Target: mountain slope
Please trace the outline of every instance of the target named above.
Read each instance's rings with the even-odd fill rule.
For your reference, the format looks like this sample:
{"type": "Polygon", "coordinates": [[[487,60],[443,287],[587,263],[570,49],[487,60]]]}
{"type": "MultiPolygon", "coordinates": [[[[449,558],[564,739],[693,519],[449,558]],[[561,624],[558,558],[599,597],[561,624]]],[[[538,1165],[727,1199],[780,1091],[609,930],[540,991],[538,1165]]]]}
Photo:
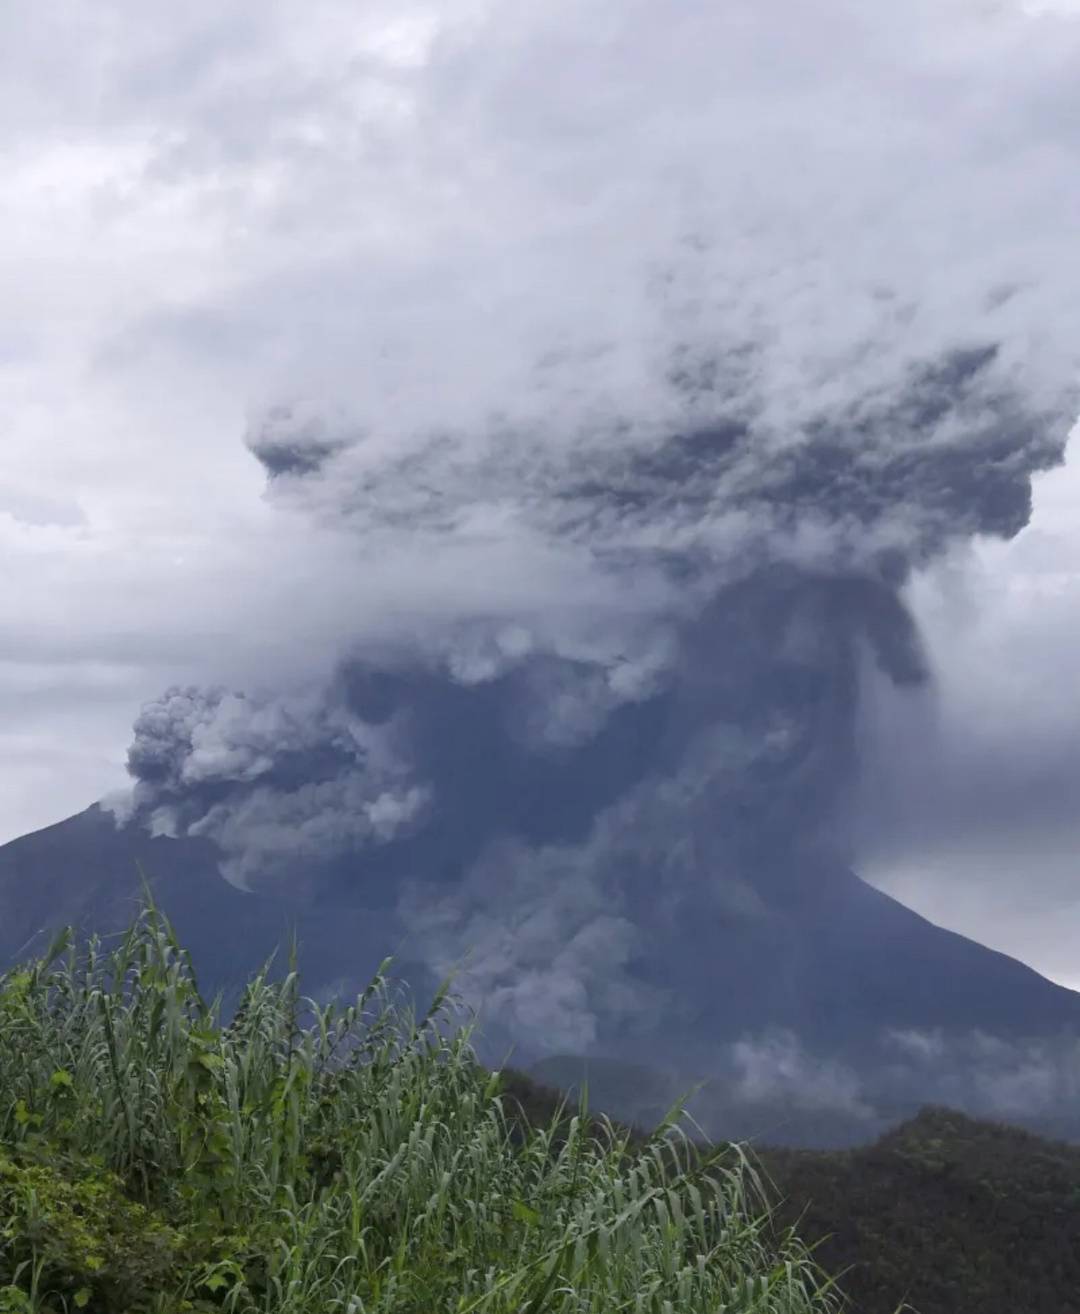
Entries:
{"type": "Polygon", "coordinates": [[[231,988],[295,936],[310,968],[309,979],[323,985],[343,978],[343,984],[366,981],[381,959],[395,947],[388,933],[343,897],[331,907],[242,892],[220,877],[216,848],[206,840],[152,837],[137,826],[118,828],[111,815],[96,805],[77,815],[0,847],[0,963],[8,963],[47,944],[52,933],[69,924],[84,932],[115,933],[126,929],[143,895],[144,877],[156,902],[166,911],[182,943],[190,949],[205,986],[231,988]]]}
{"type": "MultiPolygon", "coordinates": [[[[628,968],[653,996],[670,1001],[661,1017],[644,1014],[599,1031],[589,1053],[594,1104],[643,1122],[698,1080],[706,1081],[693,1107],[710,1134],[831,1146],[865,1141],[927,1102],[949,1102],[984,1114],[998,1111],[985,1094],[1026,1062],[1031,1044],[1058,1045],[1060,1037],[1080,1033],[1080,996],[1046,981],[1024,965],[926,921],[840,867],[822,863],[818,871],[763,871],[760,906],[751,917],[714,914],[709,933],[681,942],[676,928],[656,928],[628,968]]],[[[214,846],[201,840],[153,838],[137,827],[117,828],[110,814],[97,807],[0,847],[0,963],[42,946],[61,925],[112,933],[128,925],[146,872],[156,899],[173,921],[208,987],[227,989],[295,934],[310,987],[322,993],[360,986],[388,953],[395,955],[395,971],[422,992],[431,987],[431,972],[411,946],[408,927],[380,886],[381,900],[364,898],[371,885],[346,866],[309,884],[304,897],[243,893],[220,878],[214,846]]],[[[1076,1111],[1050,1101],[1008,1114],[1070,1136],[1076,1129],[1076,1111]]],[[[579,1083],[583,1061],[570,1056],[538,1067],[543,1079],[567,1088],[579,1083]]],[[[518,1049],[514,1062],[535,1062],[545,1055],[518,1049]]]]}
{"type": "Polygon", "coordinates": [[[156,898],[167,908],[182,939],[191,934],[199,959],[215,972],[257,940],[262,942],[269,933],[279,934],[285,922],[267,902],[248,898],[218,877],[213,846],[197,840],[157,838],[135,828],[117,829],[110,815],[95,806],[62,822],[16,839],[0,848],[0,958],[6,961],[45,947],[52,932],[69,924],[83,931],[116,932],[128,925],[139,903],[144,872],[156,898]]]}

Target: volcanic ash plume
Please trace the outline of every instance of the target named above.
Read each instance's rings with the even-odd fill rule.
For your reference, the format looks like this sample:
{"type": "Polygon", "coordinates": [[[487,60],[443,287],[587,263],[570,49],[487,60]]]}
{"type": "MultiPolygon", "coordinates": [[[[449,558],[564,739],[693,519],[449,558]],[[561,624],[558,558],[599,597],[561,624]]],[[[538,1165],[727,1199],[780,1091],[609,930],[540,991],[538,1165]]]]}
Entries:
{"type": "MultiPolygon", "coordinates": [[[[988,189],[986,107],[998,104],[997,18],[966,5],[915,4],[903,23],[841,3],[784,7],[785,50],[773,50],[777,12],[750,5],[629,6],[623,18],[590,1],[483,13],[434,42],[422,70],[398,80],[407,108],[386,125],[392,159],[425,161],[428,206],[413,175],[393,171],[363,195],[385,221],[363,231],[316,319],[316,347],[285,353],[305,401],[286,396],[253,415],[245,441],[264,469],[283,535],[302,559],[309,531],[335,542],[335,676],[282,689],[174,690],[139,716],[131,753],[130,823],[215,840],[227,878],[250,889],[365,901],[435,971],[460,962],[493,1027],[545,1049],[611,1048],[625,1034],[699,1035],[701,996],[733,991],[765,953],[778,963],[798,957],[775,913],[812,897],[847,860],[845,812],[857,772],[858,689],[870,678],[918,687],[928,672],[902,593],[909,574],[973,535],[1016,535],[1030,516],[1032,474],[1059,461],[1075,401],[1067,337],[1078,324],[1066,212],[1076,169],[1033,164],[1005,132],[988,189]]],[[[1047,43],[1037,106],[1067,105],[1076,83],[1055,78],[1047,43]]],[[[1010,95],[1036,113],[1035,86],[1010,84],[1010,95]]]]}
{"type": "Polygon", "coordinates": [[[592,444],[544,446],[538,434],[431,435],[407,458],[372,461],[360,436],[329,435],[305,413],[290,432],[285,407],[252,429],[248,444],[269,470],[271,497],[336,524],[366,553],[391,553],[404,531],[452,570],[482,574],[487,554],[520,553],[523,578],[536,562],[577,567],[578,584],[554,604],[525,590],[519,600],[411,612],[366,638],[361,631],[329,687],[277,693],[174,690],[140,714],[130,755],[133,817],[163,833],[207,836],[222,849],[224,875],[245,888],[321,892],[343,882],[387,916],[420,957],[441,971],[468,957],[467,981],[511,1036],[542,1036],[545,1047],[584,1051],[614,1033],[678,1014],[707,970],[706,925],[765,923],[776,901],[800,897],[822,864],[845,861],[843,811],[854,777],[858,689],[868,667],[905,686],[926,679],[919,641],[899,594],[907,573],[959,536],[1015,533],[1028,517],[1030,473],[1058,456],[1058,435],[1007,386],[991,348],[967,349],[908,371],[889,398],[815,424],[781,448],[749,419],[717,414],[708,425],[617,445],[608,429],[592,444]]]}

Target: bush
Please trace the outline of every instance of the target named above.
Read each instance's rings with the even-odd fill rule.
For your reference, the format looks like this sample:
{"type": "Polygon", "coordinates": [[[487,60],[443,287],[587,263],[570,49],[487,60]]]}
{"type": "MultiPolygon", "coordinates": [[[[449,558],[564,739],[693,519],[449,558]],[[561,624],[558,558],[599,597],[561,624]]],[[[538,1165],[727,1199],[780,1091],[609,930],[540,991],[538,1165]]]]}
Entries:
{"type": "Polygon", "coordinates": [[[94,940],[80,950],[65,935],[42,960],[0,978],[0,1310],[96,1312],[209,1310],[387,1314],[665,1314],[828,1311],[837,1297],[792,1232],[774,1232],[753,1171],[736,1148],[700,1151],[670,1122],[641,1144],[608,1122],[562,1112],[537,1128],[522,1121],[497,1075],[478,1066],[452,1000],[442,995],[419,1021],[381,975],[348,1007],[303,1000],[295,971],[253,978],[229,1023],[199,993],[190,961],[161,915],[150,907],[110,954],[94,940]]]}

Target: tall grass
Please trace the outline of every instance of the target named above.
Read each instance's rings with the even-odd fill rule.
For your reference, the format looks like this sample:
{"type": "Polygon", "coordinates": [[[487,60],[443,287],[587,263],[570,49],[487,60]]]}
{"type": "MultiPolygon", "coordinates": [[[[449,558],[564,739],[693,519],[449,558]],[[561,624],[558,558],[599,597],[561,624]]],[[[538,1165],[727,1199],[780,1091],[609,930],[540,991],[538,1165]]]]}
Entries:
{"type": "Polygon", "coordinates": [[[610,1124],[567,1112],[543,1127],[525,1126],[494,1075],[479,1067],[451,999],[440,997],[426,1018],[415,1018],[382,974],[347,1008],[304,1000],[295,971],[255,976],[230,1020],[200,994],[190,961],[160,913],[149,907],[115,949],[62,937],[46,957],[0,978],[0,1311],[151,1311],[210,1310],[362,1314],[726,1314],[833,1310],[838,1299],[794,1235],[774,1234],[752,1169],[735,1149],[702,1153],[669,1124],[641,1146],[610,1124]]]}

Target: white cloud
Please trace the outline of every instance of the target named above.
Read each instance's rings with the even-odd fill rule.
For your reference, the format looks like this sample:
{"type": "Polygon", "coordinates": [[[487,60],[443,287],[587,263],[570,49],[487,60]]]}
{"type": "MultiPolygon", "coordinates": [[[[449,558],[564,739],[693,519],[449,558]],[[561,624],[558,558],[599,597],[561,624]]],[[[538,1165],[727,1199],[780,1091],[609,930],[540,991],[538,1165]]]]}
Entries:
{"type": "Polygon", "coordinates": [[[898,695],[881,686],[875,691],[864,808],[864,871],[878,884],[933,920],[1038,966],[1050,977],[1075,987],[1080,983],[1080,584],[1080,454],[1075,434],[1066,465],[1037,479],[1031,525],[1011,542],[979,541],[914,582],[910,596],[928,645],[936,687],[916,695],[898,695]]]}
{"type": "Polygon", "coordinates": [[[885,1051],[900,1057],[900,1065],[885,1069],[880,1080],[887,1091],[889,1080],[895,1082],[894,1097],[909,1098],[912,1081],[916,1089],[922,1081],[922,1098],[1003,1119],[1037,1119],[1048,1114],[1060,1116],[1074,1110],[1080,1089],[1080,1047],[1075,1038],[1064,1035],[1053,1039],[997,1036],[978,1031],[948,1035],[941,1032],[903,1031],[882,1036],[885,1051]]]}
{"type": "Polygon", "coordinates": [[[1080,0],[1019,0],[1021,8],[1025,14],[1037,18],[1049,16],[1062,17],[1073,19],[1080,17],[1080,0]]]}
{"type": "Polygon", "coordinates": [[[798,1109],[849,1113],[856,1117],[871,1118],[873,1110],[866,1101],[859,1076],[841,1062],[809,1054],[794,1034],[783,1031],[773,1034],[744,1038],[731,1046],[731,1061],[736,1075],[732,1091],[734,1098],[753,1104],[774,1103],[798,1109]]]}

